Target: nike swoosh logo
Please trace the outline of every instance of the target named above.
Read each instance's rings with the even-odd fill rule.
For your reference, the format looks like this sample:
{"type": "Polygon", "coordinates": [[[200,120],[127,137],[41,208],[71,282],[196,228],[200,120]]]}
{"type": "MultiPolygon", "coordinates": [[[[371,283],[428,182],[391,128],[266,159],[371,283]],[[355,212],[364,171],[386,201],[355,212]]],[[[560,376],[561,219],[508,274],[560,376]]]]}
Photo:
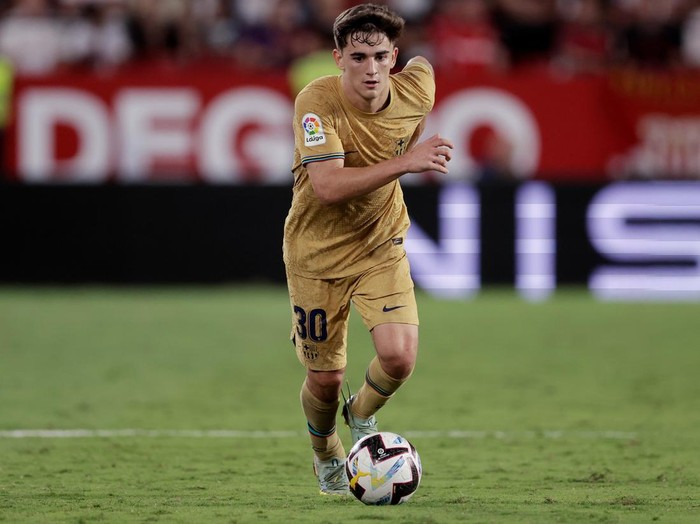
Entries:
{"type": "Polygon", "coordinates": [[[404,305],[394,306],[390,307],[386,305],[383,308],[382,312],[388,312],[396,310],[407,306],[404,305]]]}

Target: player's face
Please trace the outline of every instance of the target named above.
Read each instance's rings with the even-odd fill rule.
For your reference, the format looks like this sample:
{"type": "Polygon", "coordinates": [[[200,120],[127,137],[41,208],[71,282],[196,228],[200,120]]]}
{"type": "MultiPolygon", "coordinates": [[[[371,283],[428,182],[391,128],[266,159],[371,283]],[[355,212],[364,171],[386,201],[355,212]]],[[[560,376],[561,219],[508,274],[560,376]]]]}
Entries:
{"type": "Polygon", "coordinates": [[[398,49],[387,39],[386,35],[381,35],[381,39],[374,46],[368,43],[354,42],[350,41],[342,51],[334,50],[334,55],[337,65],[342,71],[342,82],[344,91],[353,105],[362,111],[375,112],[383,107],[389,95],[389,73],[396,63],[398,49]]]}

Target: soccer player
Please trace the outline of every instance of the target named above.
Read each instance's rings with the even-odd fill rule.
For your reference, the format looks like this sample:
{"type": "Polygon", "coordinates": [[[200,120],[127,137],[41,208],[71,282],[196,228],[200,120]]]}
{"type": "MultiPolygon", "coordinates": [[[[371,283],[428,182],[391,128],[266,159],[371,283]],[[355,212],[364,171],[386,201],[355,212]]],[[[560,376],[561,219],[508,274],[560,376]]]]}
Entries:
{"type": "Polygon", "coordinates": [[[298,357],[307,370],[300,396],[314,452],[314,467],[322,494],[345,494],[349,492],[342,468],[346,452],[336,430],[336,420],[347,361],[346,354],[349,311],[351,302],[370,331],[377,355],[369,364],[363,385],[343,405],[343,415],[350,430],[353,443],[378,429],[374,415],[410,376],[416,361],[418,342],[418,312],[404,244],[409,219],[399,180],[403,174],[434,171],[446,174],[453,144],[437,134],[419,143],[424,121],[434,102],[435,86],[433,69],[427,60],[419,56],[411,59],[400,73],[390,74],[397,61],[398,49],[396,45],[405,21],[385,6],[362,4],[342,12],[334,22],[335,48],[332,52],[341,74],[314,80],[297,95],[293,125],[295,138],[293,198],[284,229],[284,256],[292,313],[292,337],[298,357]]]}

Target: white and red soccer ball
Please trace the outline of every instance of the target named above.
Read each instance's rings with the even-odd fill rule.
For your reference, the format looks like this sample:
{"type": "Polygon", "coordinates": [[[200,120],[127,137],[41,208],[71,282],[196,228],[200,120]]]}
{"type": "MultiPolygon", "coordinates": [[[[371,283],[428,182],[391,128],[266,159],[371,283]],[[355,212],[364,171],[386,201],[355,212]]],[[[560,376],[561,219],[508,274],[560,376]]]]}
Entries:
{"type": "Polygon", "coordinates": [[[398,434],[387,432],[379,432],[364,437],[353,446],[346,459],[345,468],[350,490],[357,499],[368,505],[391,505],[400,504],[408,500],[418,488],[422,474],[422,468],[420,458],[414,446],[407,440],[398,434]]]}

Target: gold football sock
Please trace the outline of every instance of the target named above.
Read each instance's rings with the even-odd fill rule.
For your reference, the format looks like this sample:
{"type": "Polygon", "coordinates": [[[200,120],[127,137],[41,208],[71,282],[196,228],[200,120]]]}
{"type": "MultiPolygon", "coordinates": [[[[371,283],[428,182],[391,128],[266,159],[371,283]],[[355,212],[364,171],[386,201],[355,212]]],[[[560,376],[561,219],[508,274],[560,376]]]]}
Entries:
{"type": "Polygon", "coordinates": [[[318,459],[324,461],[336,457],[344,458],[346,456],[344,447],[336,431],[336,419],[339,402],[326,403],[316,398],[310,390],[305,379],[302,386],[300,396],[302,407],[307,419],[307,423],[312,447],[318,459]]]}
{"type": "Polygon", "coordinates": [[[402,379],[396,379],[388,375],[382,368],[378,358],[375,356],[369,365],[365,377],[365,381],[356,395],[352,405],[352,411],[355,416],[366,419],[372,416],[382,407],[383,407],[395,392],[410,376],[410,375],[402,379]]]}

